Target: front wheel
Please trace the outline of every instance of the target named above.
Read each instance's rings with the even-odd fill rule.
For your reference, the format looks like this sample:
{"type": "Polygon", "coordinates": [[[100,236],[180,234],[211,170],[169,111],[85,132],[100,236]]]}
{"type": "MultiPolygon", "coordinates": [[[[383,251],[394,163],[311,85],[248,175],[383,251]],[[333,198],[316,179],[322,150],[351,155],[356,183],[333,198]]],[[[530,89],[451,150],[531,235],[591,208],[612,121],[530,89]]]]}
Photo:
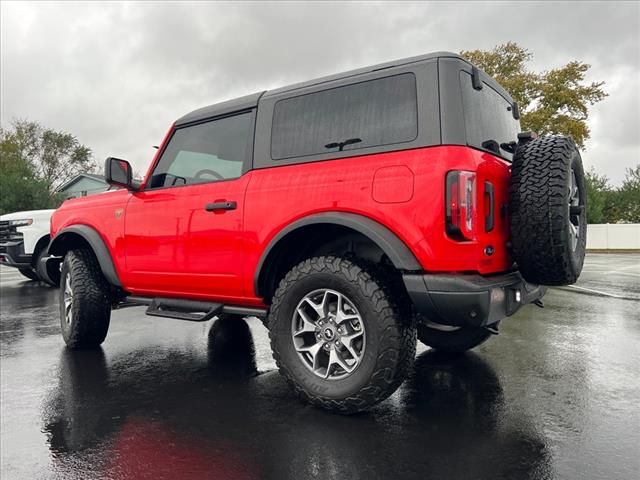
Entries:
{"type": "Polygon", "coordinates": [[[59,292],[60,318],[62,334],[65,342],[70,348],[90,348],[99,346],[106,337],[110,321],[111,306],[109,292],[109,286],[101,271],[97,260],[93,252],[87,249],[70,250],[64,258],[61,274],[61,283],[59,292]]]}
{"type": "Polygon", "coordinates": [[[417,324],[417,334],[419,341],[435,350],[456,353],[461,353],[472,349],[488,340],[492,334],[488,329],[483,327],[469,326],[456,327],[437,324],[425,320],[417,324]]]}
{"type": "Polygon", "coordinates": [[[295,266],[282,281],[273,298],[269,319],[270,336],[274,357],[281,373],[299,396],[310,403],[325,409],[347,414],[365,410],[391,395],[399,386],[413,363],[416,345],[416,335],[413,317],[402,305],[407,305],[383,281],[383,277],[374,275],[373,270],[347,259],[328,256],[321,256],[309,259],[295,266]]]}

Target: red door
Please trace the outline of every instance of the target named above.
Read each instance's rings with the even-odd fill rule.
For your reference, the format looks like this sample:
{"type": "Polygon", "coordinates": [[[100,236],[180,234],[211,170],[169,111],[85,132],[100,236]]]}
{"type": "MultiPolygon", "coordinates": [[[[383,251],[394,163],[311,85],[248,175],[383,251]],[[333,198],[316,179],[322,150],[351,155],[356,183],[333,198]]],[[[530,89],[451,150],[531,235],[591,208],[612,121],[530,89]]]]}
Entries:
{"type": "Polygon", "coordinates": [[[218,298],[230,303],[244,296],[241,281],[243,249],[243,222],[244,196],[250,175],[246,171],[251,149],[250,141],[254,114],[250,112],[176,129],[147,181],[145,189],[132,195],[125,212],[125,244],[127,283],[132,293],[177,296],[218,298]]]}

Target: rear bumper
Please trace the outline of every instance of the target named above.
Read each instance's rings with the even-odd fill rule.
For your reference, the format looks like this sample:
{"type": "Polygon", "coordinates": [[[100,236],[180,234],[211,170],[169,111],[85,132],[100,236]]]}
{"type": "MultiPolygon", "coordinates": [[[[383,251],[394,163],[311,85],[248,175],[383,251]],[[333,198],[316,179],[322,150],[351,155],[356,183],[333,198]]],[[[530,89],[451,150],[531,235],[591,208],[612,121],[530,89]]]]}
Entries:
{"type": "Polygon", "coordinates": [[[404,283],[417,311],[433,322],[456,326],[480,326],[489,325],[515,313],[524,305],[531,303],[543,297],[546,292],[546,287],[532,284],[525,281],[518,271],[510,273],[492,276],[483,276],[471,274],[403,274],[404,283]]]}
{"type": "Polygon", "coordinates": [[[21,240],[16,242],[6,242],[0,243],[0,264],[16,268],[31,268],[32,256],[24,253],[24,244],[21,240]]]}

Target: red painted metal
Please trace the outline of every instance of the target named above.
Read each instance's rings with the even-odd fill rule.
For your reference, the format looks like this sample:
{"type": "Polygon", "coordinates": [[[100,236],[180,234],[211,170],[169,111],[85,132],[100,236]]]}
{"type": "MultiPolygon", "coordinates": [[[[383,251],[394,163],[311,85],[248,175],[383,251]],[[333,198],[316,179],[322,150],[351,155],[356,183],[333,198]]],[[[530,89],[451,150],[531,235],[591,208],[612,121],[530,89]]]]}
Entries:
{"type": "Polygon", "coordinates": [[[496,273],[511,269],[512,261],[507,249],[509,230],[507,212],[510,165],[493,155],[463,146],[438,146],[379,154],[253,170],[234,180],[135,192],[121,190],[68,201],[55,212],[52,221],[52,234],[71,224],[85,224],[93,227],[100,233],[110,251],[124,288],[133,294],[175,296],[216,300],[239,305],[258,306],[263,302],[255,296],[253,281],[260,257],[271,240],[284,228],[300,218],[320,212],[351,212],[373,219],[395,233],[412,251],[425,271],[496,273]],[[459,242],[448,237],[445,231],[445,176],[451,170],[476,172],[477,219],[475,240],[459,242]],[[491,232],[484,232],[484,214],[489,209],[483,187],[485,180],[489,180],[495,188],[495,226],[491,232]],[[205,212],[205,203],[235,200],[238,209],[218,212],[205,212]],[[484,253],[487,246],[494,247],[492,256],[484,253]],[[389,180],[398,175],[399,183],[389,180]]]}

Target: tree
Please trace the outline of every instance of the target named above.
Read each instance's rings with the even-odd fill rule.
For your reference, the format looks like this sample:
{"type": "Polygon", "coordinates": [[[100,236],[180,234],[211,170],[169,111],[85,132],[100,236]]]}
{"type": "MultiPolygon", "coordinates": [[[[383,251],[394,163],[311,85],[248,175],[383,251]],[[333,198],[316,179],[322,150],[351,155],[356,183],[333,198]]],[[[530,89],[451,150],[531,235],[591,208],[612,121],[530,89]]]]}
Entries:
{"type": "Polygon", "coordinates": [[[82,144],[71,134],[46,128],[37,123],[24,120],[13,121],[11,129],[0,129],[0,166],[2,173],[0,177],[0,212],[5,213],[22,210],[52,208],[59,205],[60,199],[56,193],[57,188],[78,174],[94,171],[96,166],[91,157],[91,150],[82,144]]]}
{"type": "Polygon", "coordinates": [[[533,57],[532,53],[513,42],[507,42],[488,51],[478,50],[462,51],[461,55],[480,67],[493,77],[509,92],[520,107],[522,130],[532,130],[541,135],[552,134],[562,134],[572,136],[577,145],[582,149],[590,134],[587,123],[589,107],[603,100],[607,95],[603,89],[604,82],[583,83],[590,65],[577,61],[572,61],[561,67],[544,72],[533,72],[526,66],[533,57]]]}
{"type": "Polygon", "coordinates": [[[586,215],[588,223],[593,223],[597,224],[604,223],[609,223],[606,215],[608,203],[611,200],[612,190],[607,177],[603,175],[598,175],[592,166],[585,174],[585,179],[587,199],[587,210],[586,215]]]}
{"type": "Polygon", "coordinates": [[[634,168],[628,168],[626,171],[626,176],[621,187],[616,193],[616,202],[620,215],[620,221],[627,223],[640,223],[640,163],[634,168]]]}
{"type": "Polygon", "coordinates": [[[25,210],[51,208],[55,206],[55,200],[50,195],[46,183],[36,178],[35,174],[29,164],[21,160],[15,144],[6,141],[4,131],[0,129],[0,169],[1,173],[0,178],[0,214],[8,213],[25,210]]]}
{"type": "Polygon", "coordinates": [[[20,158],[32,168],[36,177],[46,183],[49,193],[53,196],[59,187],[80,173],[91,173],[97,169],[97,164],[93,161],[90,148],[81,144],[75,136],[71,134],[43,127],[40,123],[24,120],[17,120],[12,123],[13,130],[5,133],[4,140],[14,143],[20,158]]]}

